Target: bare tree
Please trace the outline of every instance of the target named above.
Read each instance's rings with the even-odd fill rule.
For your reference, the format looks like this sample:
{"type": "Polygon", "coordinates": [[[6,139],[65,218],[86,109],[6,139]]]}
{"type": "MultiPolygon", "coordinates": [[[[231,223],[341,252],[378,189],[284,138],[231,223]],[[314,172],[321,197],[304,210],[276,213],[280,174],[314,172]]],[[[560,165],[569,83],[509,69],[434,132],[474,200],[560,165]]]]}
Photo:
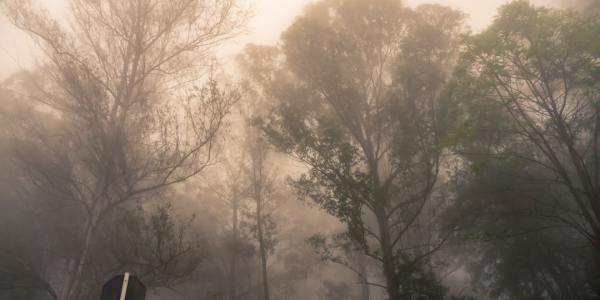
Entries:
{"type": "Polygon", "coordinates": [[[256,236],[259,248],[260,262],[262,281],[262,295],[264,300],[270,300],[268,270],[268,257],[274,246],[273,232],[274,228],[274,223],[270,216],[268,206],[270,201],[273,201],[268,198],[273,196],[273,179],[267,164],[267,159],[269,150],[268,145],[260,136],[259,129],[250,127],[247,137],[248,137],[247,144],[249,154],[249,162],[246,169],[250,180],[251,196],[255,204],[255,209],[254,213],[256,230],[256,236]]]}
{"type": "Polygon", "coordinates": [[[253,225],[258,243],[262,281],[262,297],[266,300],[270,299],[268,268],[268,257],[274,250],[276,242],[275,238],[276,226],[272,214],[277,202],[277,167],[270,166],[276,161],[270,144],[261,128],[261,121],[267,113],[271,105],[259,83],[258,77],[263,76],[253,68],[258,66],[251,61],[258,58],[252,56],[260,53],[252,53],[246,51],[237,57],[238,61],[238,66],[245,76],[240,83],[240,87],[244,92],[244,102],[239,106],[242,117],[242,126],[245,126],[244,132],[245,136],[242,142],[242,147],[246,150],[247,158],[244,166],[248,180],[248,195],[253,201],[255,205],[253,215],[255,221],[253,225]]]}
{"type": "Polygon", "coordinates": [[[218,199],[228,209],[230,214],[229,231],[225,239],[226,248],[230,254],[227,259],[228,269],[228,291],[229,299],[234,300],[238,298],[239,294],[238,290],[239,280],[238,276],[239,268],[240,253],[243,247],[242,237],[240,233],[240,216],[246,197],[247,191],[247,184],[244,172],[243,159],[239,158],[232,159],[228,157],[219,167],[222,172],[213,171],[209,178],[206,178],[208,190],[215,195],[218,199]]]}
{"type": "Polygon", "coordinates": [[[57,135],[48,136],[23,134],[22,138],[32,151],[44,151],[51,163],[44,164],[28,153],[20,153],[20,160],[36,185],[56,195],[63,207],[78,207],[81,213],[81,226],[77,236],[77,250],[67,261],[59,299],[79,299],[82,278],[96,231],[107,216],[122,204],[148,193],[185,180],[199,173],[210,162],[213,141],[232,102],[237,99],[236,93],[222,90],[212,78],[205,86],[195,88],[189,83],[203,75],[198,73],[210,50],[224,40],[234,35],[242,24],[244,16],[233,0],[212,1],[196,0],[93,1],[71,0],[70,7],[72,23],[66,28],[27,1],[5,1],[2,6],[13,24],[30,34],[46,55],[49,64],[44,69],[48,77],[27,95],[58,117],[64,125],[57,135]],[[58,178],[52,169],[58,166],[63,173],[58,178]]]}

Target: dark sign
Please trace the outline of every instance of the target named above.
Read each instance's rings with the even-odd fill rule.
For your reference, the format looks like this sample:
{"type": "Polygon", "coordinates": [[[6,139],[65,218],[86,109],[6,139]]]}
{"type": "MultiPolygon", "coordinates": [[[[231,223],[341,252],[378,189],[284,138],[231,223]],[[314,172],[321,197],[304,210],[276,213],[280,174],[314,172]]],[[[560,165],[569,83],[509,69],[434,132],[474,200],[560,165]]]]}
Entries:
{"type": "Polygon", "coordinates": [[[135,276],[130,275],[127,273],[125,274],[116,276],[111,279],[103,285],[101,296],[101,300],[145,300],[146,289],[145,285],[135,276]],[[123,291],[125,292],[123,295],[123,291]]]}

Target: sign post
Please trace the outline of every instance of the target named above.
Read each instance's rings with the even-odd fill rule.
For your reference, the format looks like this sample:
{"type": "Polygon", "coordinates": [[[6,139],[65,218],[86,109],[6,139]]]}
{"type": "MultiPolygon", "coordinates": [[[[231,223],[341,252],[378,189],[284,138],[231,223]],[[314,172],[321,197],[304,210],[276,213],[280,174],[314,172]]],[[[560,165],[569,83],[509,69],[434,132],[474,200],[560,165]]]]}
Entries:
{"type": "Polygon", "coordinates": [[[100,300],[145,300],[146,289],[145,285],[135,276],[129,275],[131,273],[127,272],[121,275],[118,275],[112,278],[103,285],[101,296],[100,300]]]}

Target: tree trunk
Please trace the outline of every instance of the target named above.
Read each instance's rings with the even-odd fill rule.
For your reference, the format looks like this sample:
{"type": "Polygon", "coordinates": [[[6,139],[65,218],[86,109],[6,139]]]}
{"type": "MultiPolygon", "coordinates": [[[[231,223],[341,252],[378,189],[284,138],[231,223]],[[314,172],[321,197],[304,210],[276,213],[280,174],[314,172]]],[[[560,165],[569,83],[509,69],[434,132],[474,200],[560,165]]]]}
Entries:
{"type": "MultiPolygon", "coordinates": [[[[229,278],[230,282],[230,290],[229,292],[230,296],[230,300],[235,300],[237,296],[236,294],[237,278],[237,250],[239,238],[238,235],[238,207],[237,202],[234,202],[233,206],[232,225],[231,261],[230,266],[230,274],[229,278]]],[[[234,199],[234,201],[238,201],[234,199]]]]}
{"type": "Polygon", "coordinates": [[[264,300],[270,300],[269,286],[268,283],[267,262],[267,258],[266,247],[263,234],[262,217],[262,204],[259,196],[257,199],[257,210],[256,214],[257,220],[257,226],[259,245],[260,257],[262,276],[262,280],[263,288],[262,286],[264,300]]]}
{"type": "Polygon", "coordinates": [[[90,221],[89,225],[85,225],[84,238],[83,243],[78,258],[70,261],[68,266],[65,281],[61,293],[60,300],[78,300],[78,295],[74,292],[78,290],[81,283],[81,279],[83,274],[83,268],[86,262],[90,247],[93,234],[93,226],[90,221]]]}
{"type": "Polygon", "coordinates": [[[359,265],[360,278],[359,279],[361,283],[362,281],[361,290],[361,298],[359,299],[366,300],[370,300],[370,293],[368,280],[368,276],[366,264],[366,256],[361,253],[359,253],[358,261],[359,265]]]}
{"type": "Polygon", "coordinates": [[[396,271],[396,262],[394,258],[393,249],[388,228],[385,210],[382,204],[377,209],[376,214],[380,236],[380,243],[384,273],[386,280],[386,290],[390,300],[405,300],[400,298],[398,273],[396,271]]]}

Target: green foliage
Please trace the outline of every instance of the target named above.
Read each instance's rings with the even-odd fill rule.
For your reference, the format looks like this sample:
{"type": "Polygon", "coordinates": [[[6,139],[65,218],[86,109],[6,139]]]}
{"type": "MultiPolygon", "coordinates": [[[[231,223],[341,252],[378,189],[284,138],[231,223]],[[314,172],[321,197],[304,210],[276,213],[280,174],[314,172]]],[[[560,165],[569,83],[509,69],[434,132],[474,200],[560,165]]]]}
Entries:
{"type": "Polygon", "coordinates": [[[596,137],[598,130],[597,90],[600,83],[597,76],[599,47],[597,41],[600,30],[597,18],[581,15],[575,12],[533,6],[527,1],[515,1],[502,7],[492,25],[481,33],[467,38],[460,60],[448,89],[451,97],[451,109],[457,116],[453,126],[450,140],[466,167],[454,175],[456,203],[446,214],[447,220],[459,226],[461,233],[457,237],[457,243],[471,242],[471,251],[481,251],[482,256],[467,260],[477,287],[492,297],[508,297],[516,299],[576,299],[590,293],[593,285],[587,282],[585,273],[596,267],[588,263],[594,259],[585,245],[595,245],[596,234],[592,232],[598,217],[585,216],[593,210],[595,200],[582,205],[581,198],[596,199],[595,195],[584,183],[589,180],[598,187],[597,179],[589,179],[598,173],[596,137]]]}
{"type": "MultiPolygon", "coordinates": [[[[406,232],[418,231],[415,223],[429,200],[437,181],[447,128],[444,124],[449,109],[444,102],[443,90],[455,59],[463,17],[461,13],[438,5],[424,5],[414,10],[404,7],[396,0],[328,0],[311,5],[283,34],[280,54],[270,48],[248,47],[246,57],[252,58],[252,70],[263,73],[249,76],[258,78],[263,91],[276,102],[271,116],[263,121],[264,130],[276,146],[304,164],[309,170],[290,181],[301,199],[308,199],[345,224],[348,230],[347,235],[358,250],[381,261],[388,281],[388,292],[393,300],[399,297],[400,276],[396,264],[411,263],[424,252],[417,250],[400,250],[400,243],[420,243],[410,238],[403,239],[406,232]],[[371,214],[375,219],[367,220],[371,214]]],[[[406,268],[409,273],[417,270],[406,268]]]]}
{"type": "Polygon", "coordinates": [[[406,259],[407,263],[401,263],[397,266],[399,275],[401,273],[400,282],[400,295],[405,299],[416,299],[439,300],[445,299],[447,290],[438,279],[435,273],[426,266],[424,261],[411,261],[410,259],[406,259]]]}

